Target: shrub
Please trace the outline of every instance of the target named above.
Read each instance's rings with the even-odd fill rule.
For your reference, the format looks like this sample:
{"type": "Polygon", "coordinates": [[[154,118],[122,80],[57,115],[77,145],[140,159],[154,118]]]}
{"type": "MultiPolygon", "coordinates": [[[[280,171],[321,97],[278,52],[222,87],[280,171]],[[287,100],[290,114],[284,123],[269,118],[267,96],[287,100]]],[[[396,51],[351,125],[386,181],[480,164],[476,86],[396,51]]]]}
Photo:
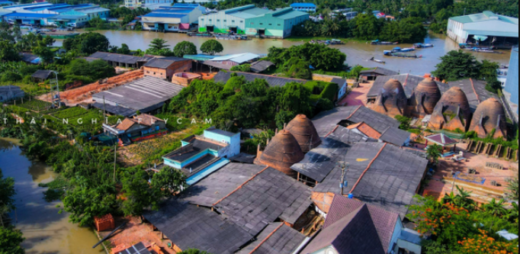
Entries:
{"type": "Polygon", "coordinates": [[[8,71],[4,73],[1,78],[1,81],[6,82],[22,80],[22,76],[15,72],[11,71],[8,71]]]}

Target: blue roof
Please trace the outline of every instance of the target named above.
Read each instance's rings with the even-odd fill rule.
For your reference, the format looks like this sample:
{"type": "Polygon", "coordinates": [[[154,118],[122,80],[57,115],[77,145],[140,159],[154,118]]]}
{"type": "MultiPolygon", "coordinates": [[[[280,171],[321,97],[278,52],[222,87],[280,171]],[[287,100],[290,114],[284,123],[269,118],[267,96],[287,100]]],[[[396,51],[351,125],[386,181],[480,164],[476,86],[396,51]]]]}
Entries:
{"type": "Polygon", "coordinates": [[[142,17],[156,17],[173,18],[181,18],[186,16],[188,14],[184,14],[166,13],[156,13],[152,12],[145,15],[142,17]]]}
{"type": "Polygon", "coordinates": [[[11,4],[14,2],[8,1],[0,1],[0,4],[11,4]]]}
{"type": "Polygon", "coordinates": [[[3,17],[10,18],[14,18],[37,19],[46,18],[54,16],[56,16],[56,14],[50,14],[32,13],[11,13],[6,15],[3,17]]]}
{"type": "Polygon", "coordinates": [[[27,7],[23,9],[26,10],[30,10],[34,11],[43,10],[51,8],[67,6],[71,6],[68,4],[53,4],[55,5],[45,6],[37,6],[27,7]]]}
{"type": "Polygon", "coordinates": [[[152,12],[154,13],[188,13],[192,12],[192,9],[158,9],[154,11],[152,12]]]}
{"type": "Polygon", "coordinates": [[[43,3],[28,4],[12,5],[14,6],[3,7],[4,9],[19,8],[25,6],[38,6],[36,5],[43,6],[52,6],[48,4],[50,3],[45,2],[43,3]]]}
{"type": "Polygon", "coordinates": [[[294,3],[289,6],[294,7],[299,7],[312,8],[316,8],[316,5],[312,3],[294,3]]]}
{"type": "Polygon", "coordinates": [[[198,4],[182,3],[176,3],[172,6],[175,7],[185,7],[183,8],[189,7],[193,7],[193,8],[201,6],[198,4]]]}

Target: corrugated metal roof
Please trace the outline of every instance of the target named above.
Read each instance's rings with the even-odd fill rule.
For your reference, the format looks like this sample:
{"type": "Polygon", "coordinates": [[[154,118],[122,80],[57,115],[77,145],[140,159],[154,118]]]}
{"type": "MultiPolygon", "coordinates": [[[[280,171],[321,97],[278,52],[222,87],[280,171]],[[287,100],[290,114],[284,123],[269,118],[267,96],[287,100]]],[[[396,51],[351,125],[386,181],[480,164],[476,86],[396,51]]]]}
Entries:
{"type": "Polygon", "coordinates": [[[210,60],[216,57],[217,56],[212,55],[198,54],[196,55],[184,55],[183,58],[195,60],[202,61],[206,60],[210,60]]]}
{"type": "Polygon", "coordinates": [[[11,13],[6,15],[3,17],[9,18],[28,19],[36,19],[47,18],[57,15],[55,14],[50,14],[32,13],[11,13]]]}
{"type": "Polygon", "coordinates": [[[145,15],[142,17],[151,17],[168,18],[181,18],[186,16],[189,14],[185,14],[167,13],[157,13],[153,12],[145,15]]]}
{"type": "Polygon", "coordinates": [[[299,7],[312,8],[316,8],[316,5],[312,3],[293,3],[289,6],[294,7],[299,7]]]}
{"type": "Polygon", "coordinates": [[[288,7],[281,10],[275,11],[271,14],[274,18],[278,18],[283,20],[292,19],[298,17],[305,16],[309,16],[309,14],[308,13],[294,10],[290,7],[288,7]]]}

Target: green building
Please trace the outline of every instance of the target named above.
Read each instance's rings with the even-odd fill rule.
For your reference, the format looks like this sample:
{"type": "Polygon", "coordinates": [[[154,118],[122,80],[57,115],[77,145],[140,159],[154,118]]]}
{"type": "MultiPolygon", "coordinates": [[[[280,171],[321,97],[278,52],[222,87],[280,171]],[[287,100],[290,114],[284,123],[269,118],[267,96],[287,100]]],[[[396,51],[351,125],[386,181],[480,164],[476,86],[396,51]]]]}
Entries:
{"type": "Polygon", "coordinates": [[[224,10],[199,17],[199,32],[204,32],[225,33],[232,32],[243,35],[263,36],[269,38],[284,38],[289,37],[293,26],[309,19],[309,14],[304,12],[296,11],[289,7],[273,11],[268,9],[258,8],[254,4],[224,10]]]}

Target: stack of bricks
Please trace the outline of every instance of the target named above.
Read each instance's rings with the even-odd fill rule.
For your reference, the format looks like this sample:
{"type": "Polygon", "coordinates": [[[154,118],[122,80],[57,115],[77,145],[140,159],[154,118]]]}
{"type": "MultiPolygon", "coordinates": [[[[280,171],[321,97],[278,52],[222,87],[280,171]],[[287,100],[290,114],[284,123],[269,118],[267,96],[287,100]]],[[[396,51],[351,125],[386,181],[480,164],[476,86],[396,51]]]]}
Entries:
{"type": "Polygon", "coordinates": [[[115,227],[115,222],[113,216],[110,214],[106,214],[105,216],[99,217],[95,216],[94,218],[96,229],[98,232],[102,231],[113,230],[115,227]]]}

